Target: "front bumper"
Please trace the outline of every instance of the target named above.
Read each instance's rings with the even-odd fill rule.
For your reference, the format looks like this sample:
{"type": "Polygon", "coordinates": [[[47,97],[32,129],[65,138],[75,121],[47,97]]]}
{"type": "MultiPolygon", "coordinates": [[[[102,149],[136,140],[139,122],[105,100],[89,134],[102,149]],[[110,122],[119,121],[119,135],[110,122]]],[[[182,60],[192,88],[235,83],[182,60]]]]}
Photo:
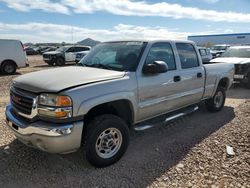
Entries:
{"type": "Polygon", "coordinates": [[[77,150],[81,145],[83,125],[83,121],[80,121],[69,123],[64,124],[50,123],[42,121],[38,121],[30,123],[14,114],[12,110],[11,105],[7,105],[6,110],[6,123],[8,128],[14,133],[18,140],[29,146],[51,153],[69,153],[77,150]]]}

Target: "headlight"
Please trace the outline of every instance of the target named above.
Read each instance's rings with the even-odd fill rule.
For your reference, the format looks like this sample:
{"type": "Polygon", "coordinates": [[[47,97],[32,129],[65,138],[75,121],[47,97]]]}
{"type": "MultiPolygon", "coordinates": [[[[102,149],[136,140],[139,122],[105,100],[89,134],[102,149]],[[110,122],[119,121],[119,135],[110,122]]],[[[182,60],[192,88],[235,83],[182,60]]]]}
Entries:
{"type": "Polygon", "coordinates": [[[50,94],[41,94],[38,99],[38,104],[49,106],[60,106],[58,107],[65,106],[72,106],[72,102],[70,97],[62,95],[50,94]]]}
{"type": "Polygon", "coordinates": [[[72,101],[70,97],[62,95],[50,94],[41,94],[38,98],[38,114],[42,116],[57,118],[64,118],[71,117],[72,115],[72,101]]]}

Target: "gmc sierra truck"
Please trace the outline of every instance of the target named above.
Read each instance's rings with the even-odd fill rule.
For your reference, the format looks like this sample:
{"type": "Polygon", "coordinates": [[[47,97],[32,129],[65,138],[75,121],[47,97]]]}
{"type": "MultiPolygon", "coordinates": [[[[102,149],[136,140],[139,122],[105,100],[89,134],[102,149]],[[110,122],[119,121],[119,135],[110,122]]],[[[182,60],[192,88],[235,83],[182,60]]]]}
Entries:
{"type": "Polygon", "coordinates": [[[84,155],[91,164],[97,167],[104,167],[112,164],[119,160],[125,152],[129,143],[129,129],[143,130],[154,125],[148,123],[160,119],[167,122],[197,109],[196,104],[204,101],[209,111],[216,112],[223,108],[226,96],[225,92],[232,84],[235,67],[231,64],[215,64],[203,65],[197,48],[192,41],[177,41],[160,40],[156,41],[121,41],[105,42],[98,45],[91,50],[76,66],[59,68],[40,71],[20,76],[14,80],[10,90],[10,102],[6,108],[6,119],[7,125],[21,142],[29,146],[51,153],[70,153],[84,146],[84,155]]]}

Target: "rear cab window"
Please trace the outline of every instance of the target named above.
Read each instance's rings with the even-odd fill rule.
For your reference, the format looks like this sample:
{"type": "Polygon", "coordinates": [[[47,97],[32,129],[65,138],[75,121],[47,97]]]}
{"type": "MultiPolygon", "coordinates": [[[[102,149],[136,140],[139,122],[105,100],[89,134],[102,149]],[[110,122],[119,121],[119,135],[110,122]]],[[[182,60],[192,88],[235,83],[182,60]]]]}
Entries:
{"type": "Polygon", "coordinates": [[[188,43],[176,43],[176,45],[177,51],[179,56],[182,69],[186,69],[190,68],[199,67],[199,62],[197,54],[195,49],[193,45],[188,43]]]}

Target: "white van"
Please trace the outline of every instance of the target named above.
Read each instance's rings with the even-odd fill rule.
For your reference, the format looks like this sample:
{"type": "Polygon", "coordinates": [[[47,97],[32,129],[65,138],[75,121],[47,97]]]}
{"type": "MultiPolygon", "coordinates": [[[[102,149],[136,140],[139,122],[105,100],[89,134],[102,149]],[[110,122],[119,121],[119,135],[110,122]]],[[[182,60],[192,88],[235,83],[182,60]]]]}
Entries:
{"type": "Polygon", "coordinates": [[[24,49],[23,45],[20,40],[1,39],[0,40],[0,69],[2,73],[7,74],[13,74],[15,73],[17,68],[20,68],[28,66],[28,63],[25,50],[24,49]]]}

